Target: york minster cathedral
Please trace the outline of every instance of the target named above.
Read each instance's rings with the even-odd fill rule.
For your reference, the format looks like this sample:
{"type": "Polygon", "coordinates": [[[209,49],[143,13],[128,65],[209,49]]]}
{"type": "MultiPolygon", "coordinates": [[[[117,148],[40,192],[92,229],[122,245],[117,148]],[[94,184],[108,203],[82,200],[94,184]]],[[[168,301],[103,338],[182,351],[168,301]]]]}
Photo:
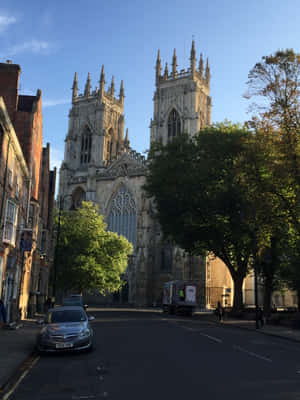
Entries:
{"type": "MultiPolygon", "coordinates": [[[[83,94],[78,94],[78,81],[76,72],[72,89],[72,105],[69,115],[69,126],[65,141],[65,155],[60,171],[59,198],[63,200],[63,209],[75,209],[84,200],[92,201],[97,204],[108,225],[108,230],[124,235],[134,246],[134,252],[130,259],[124,278],[126,284],[123,290],[123,299],[126,303],[143,306],[161,302],[163,283],[175,279],[193,280],[199,287],[198,300],[199,306],[206,307],[210,301],[209,282],[212,278],[211,267],[215,261],[191,256],[181,249],[167,242],[162,235],[159,224],[154,218],[152,201],[147,198],[143,190],[147,168],[147,162],[144,156],[133,150],[130,146],[128,131],[124,132],[124,86],[122,81],[117,96],[114,81],[106,89],[104,67],[102,66],[98,88],[92,91],[89,73],[83,94]]],[[[181,132],[186,132],[192,137],[203,127],[211,123],[210,68],[207,60],[205,64],[201,53],[198,63],[193,40],[190,55],[190,65],[188,69],[177,70],[177,58],[174,50],[170,71],[167,63],[163,69],[159,50],[157,54],[153,116],[150,122],[150,144],[155,141],[166,143],[181,132]]],[[[227,272],[217,285],[219,289],[214,297],[220,298],[231,285],[231,280],[227,272]]]]}

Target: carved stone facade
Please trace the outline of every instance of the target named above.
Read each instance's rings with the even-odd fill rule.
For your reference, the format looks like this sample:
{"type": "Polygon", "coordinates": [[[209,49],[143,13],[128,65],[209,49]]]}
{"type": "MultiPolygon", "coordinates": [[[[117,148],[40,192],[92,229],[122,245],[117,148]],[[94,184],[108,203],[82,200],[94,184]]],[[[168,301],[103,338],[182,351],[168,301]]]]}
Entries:
{"type": "MultiPolygon", "coordinates": [[[[124,300],[136,305],[148,305],[161,302],[163,283],[173,279],[183,279],[196,281],[199,287],[199,304],[205,306],[206,297],[205,286],[206,261],[198,257],[192,257],[164,240],[158,223],[154,220],[152,204],[143,191],[147,167],[145,158],[130,148],[127,130],[124,138],[124,89],[122,81],[118,98],[114,97],[115,87],[113,78],[109,89],[105,90],[104,68],[102,66],[98,91],[97,87],[91,94],[90,74],[85,85],[84,94],[78,95],[77,75],[75,74],[73,86],[72,107],[69,114],[69,127],[65,142],[65,155],[60,171],[59,195],[65,209],[70,209],[78,206],[82,200],[91,200],[99,205],[100,213],[104,215],[108,224],[108,228],[127,237],[134,244],[134,253],[131,257],[124,279],[128,282],[128,297],[124,300]]],[[[166,69],[162,76],[159,53],[156,65],[156,89],[154,97],[154,114],[151,123],[151,141],[161,141],[165,143],[180,132],[186,132],[191,136],[197,133],[200,128],[210,123],[211,100],[209,96],[209,85],[210,75],[208,63],[203,77],[203,62],[202,57],[196,70],[196,55],[193,41],[191,53],[191,65],[189,70],[177,72],[177,60],[174,52],[171,75],[166,69]]]]}

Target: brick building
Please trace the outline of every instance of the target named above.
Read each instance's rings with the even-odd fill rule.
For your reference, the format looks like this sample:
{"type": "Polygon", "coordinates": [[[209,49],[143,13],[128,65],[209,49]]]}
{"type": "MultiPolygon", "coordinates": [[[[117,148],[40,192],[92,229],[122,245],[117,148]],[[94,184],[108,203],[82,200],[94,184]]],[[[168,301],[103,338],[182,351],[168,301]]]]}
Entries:
{"type": "MultiPolygon", "coordinates": [[[[17,254],[17,259],[21,259],[20,266],[19,280],[16,301],[16,312],[10,315],[11,319],[17,318],[18,314],[23,318],[29,313],[35,313],[38,304],[43,303],[47,293],[47,286],[49,271],[49,246],[51,234],[49,234],[52,224],[49,220],[52,215],[55,181],[55,171],[51,172],[49,168],[50,148],[49,143],[43,150],[42,135],[42,104],[41,91],[37,90],[37,96],[19,95],[19,81],[21,70],[20,66],[9,62],[0,64],[0,95],[3,99],[11,126],[16,136],[27,170],[27,201],[23,218],[16,212],[16,231],[20,233],[16,238],[15,243],[6,243],[4,239],[5,229],[5,216],[9,214],[8,207],[8,200],[11,194],[6,183],[10,173],[8,168],[1,177],[1,184],[3,204],[3,216],[0,227],[0,244],[5,249],[4,254],[17,254]]],[[[7,268],[8,256],[3,258],[2,276],[0,276],[2,283],[2,291],[0,295],[9,309],[11,301],[11,286],[16,285],[15,272],[10,275],[10,271],[18,271],[18,264],[15,262],[7,268]]],[[[4,150],[1,154],[1,165],[5,162],[5,155],[4,150]]],[[[16,208],[20,210],[19,202],[15,199],[16,208]]],[[[24,182],[21,188],[25,190],[24,182]]]]}

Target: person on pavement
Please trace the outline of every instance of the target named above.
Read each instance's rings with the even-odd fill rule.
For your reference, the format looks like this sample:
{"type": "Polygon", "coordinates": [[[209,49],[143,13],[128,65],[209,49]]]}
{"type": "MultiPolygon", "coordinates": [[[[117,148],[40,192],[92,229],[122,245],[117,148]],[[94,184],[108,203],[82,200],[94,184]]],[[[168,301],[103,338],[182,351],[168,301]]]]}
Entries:
{"type": "Polygon", "coordinates": [[[217,309],[216,309],[219,320],[219,322],[222,322],[223,321],[224,311],[223,306],[222,308],[221,303],[219,300],[217,304],[217,309]]]}

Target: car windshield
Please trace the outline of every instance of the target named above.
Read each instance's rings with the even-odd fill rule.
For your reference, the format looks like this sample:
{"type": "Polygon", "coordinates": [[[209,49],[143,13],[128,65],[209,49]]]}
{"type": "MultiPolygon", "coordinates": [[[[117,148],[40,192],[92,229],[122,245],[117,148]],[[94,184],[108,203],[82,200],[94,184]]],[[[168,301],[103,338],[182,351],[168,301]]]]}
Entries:
{"type": "Polygon", "coordinates": [[[79,298],[67,298],[69,299],[64,299],[63,301],[63,305],[67,306],[71,305],[82,306],[82,304],[83,304],[81,299],[79,298]]]}
{"type": "Polygon", "coordinates": [[[86,321],[86,316],[84,312],[80,310],[62,310],[58,311],[53,311],[48,313],[47,318],[47,323],[53,323],[72,322],[79,322],[86,321]]]}

